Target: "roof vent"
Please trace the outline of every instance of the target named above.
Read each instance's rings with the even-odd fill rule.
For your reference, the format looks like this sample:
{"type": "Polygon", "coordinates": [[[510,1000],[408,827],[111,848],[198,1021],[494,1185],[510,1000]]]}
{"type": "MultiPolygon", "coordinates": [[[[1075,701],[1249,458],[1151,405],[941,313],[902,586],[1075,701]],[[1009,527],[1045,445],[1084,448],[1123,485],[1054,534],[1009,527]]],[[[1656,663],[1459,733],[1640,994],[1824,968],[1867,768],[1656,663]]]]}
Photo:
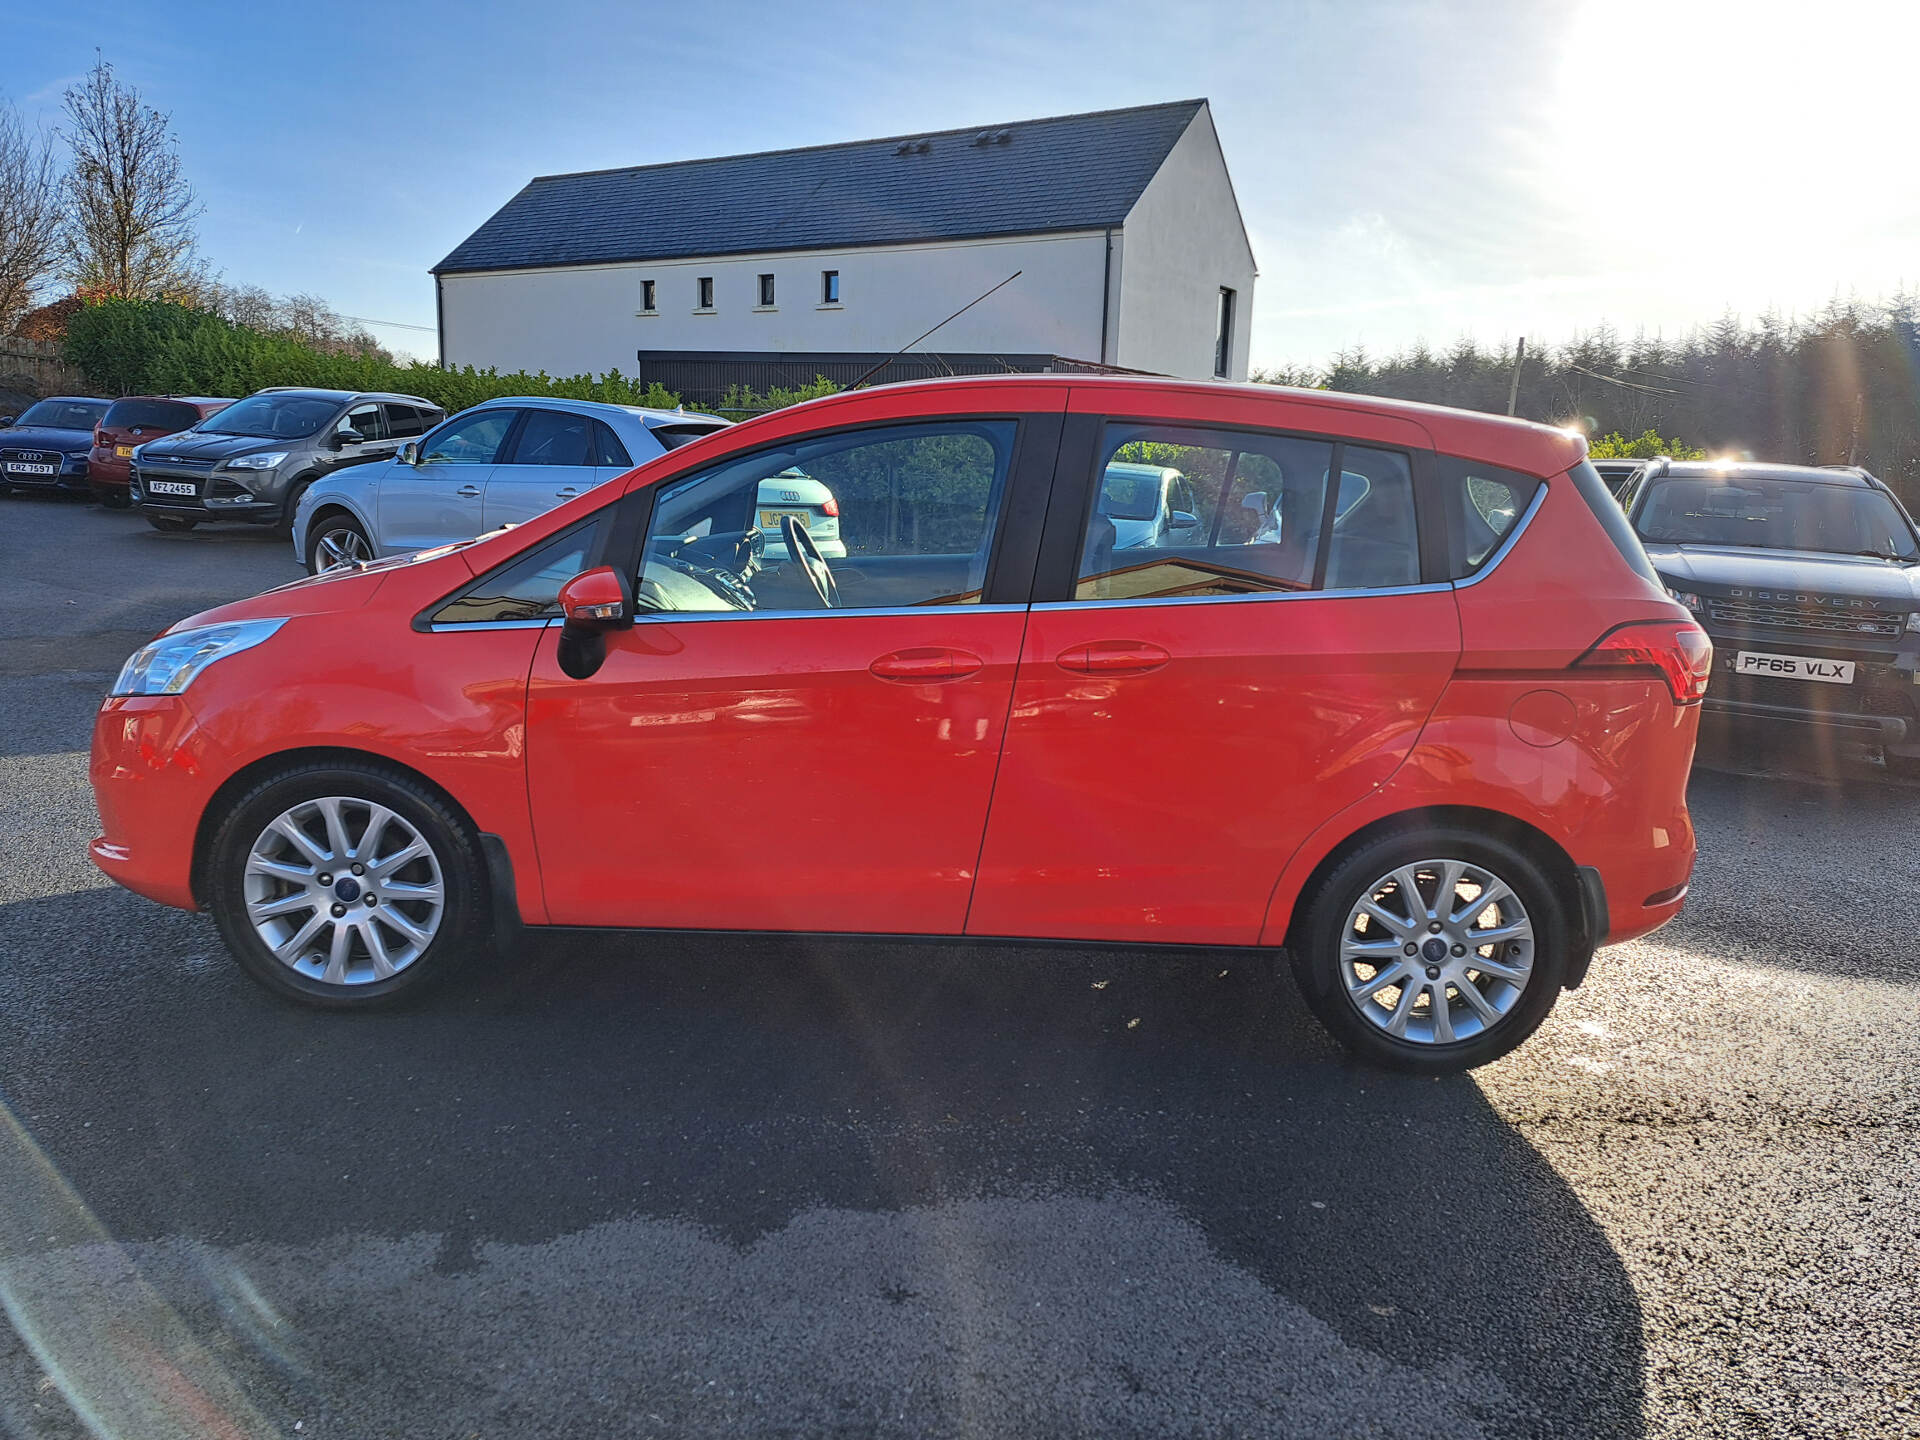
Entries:
{"type": "Polygon", "coordinates": [[[975,147],[984,147],[993,143],[993,133],[989,131],[982,131],[975,135],[969,144],[975,147]]]}
{"type": "Polygon", "coordinates": [[[914,154],[925,155],[930,153],[931,146],[929,141],[922,140],[917,142],[911,141],[904,141],[897,146],[894,154],[899,155],[907,155],[914,154]]]}
{"type": "Polygon", "coordinates": [[[1009,130],[1002,130],[993,136],[993,143],[999,145],[1006,145],[1010,143],[1012,139],[1012,132],[1009,130]]]}

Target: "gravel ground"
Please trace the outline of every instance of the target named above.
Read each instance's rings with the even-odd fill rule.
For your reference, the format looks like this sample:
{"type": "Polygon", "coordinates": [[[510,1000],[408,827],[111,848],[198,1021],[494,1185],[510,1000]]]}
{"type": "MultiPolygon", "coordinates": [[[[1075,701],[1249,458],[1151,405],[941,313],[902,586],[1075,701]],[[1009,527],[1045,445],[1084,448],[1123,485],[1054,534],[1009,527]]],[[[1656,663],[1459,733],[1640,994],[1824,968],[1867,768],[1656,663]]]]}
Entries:
{"type": "Polygon", "coordinates": [[[46,500],[0,500],[0,605],[17,620],[0,644],[0,1199],[0,1432],[30,1437],[715,1435],[1920,1436],[1920,1166],[1914,1144],[1920,1092],[1920,868],[1909,818],[1919,795],[1850,760],[1825,781],[1765,763],[1695,776],[1703,854],[1686,915],[1649,940],[1609,950],[1521,1053],[1470,1077],[1416,1081],[1351,1066],[1310,1023],[1288,981],[1245,956],[761,940],[594,939],[486,964],[404,1013],[320,1016],[280,1006],[238,975],[206,918],[167,911],[108,886],[83,855],[93,824],[83,756],[92,708],[123,655],[178,615],[295,576],[289,549],[254,531],[155,535],[135,517],[46,500]]]}

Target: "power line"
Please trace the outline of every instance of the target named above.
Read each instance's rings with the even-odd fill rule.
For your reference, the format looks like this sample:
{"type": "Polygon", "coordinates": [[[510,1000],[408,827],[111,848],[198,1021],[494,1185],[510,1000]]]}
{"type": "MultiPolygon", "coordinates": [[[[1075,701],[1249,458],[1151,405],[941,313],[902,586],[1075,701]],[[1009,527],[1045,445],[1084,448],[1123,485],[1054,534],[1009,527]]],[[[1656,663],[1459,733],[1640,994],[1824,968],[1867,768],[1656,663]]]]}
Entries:
{"type": "Polygon", "coordinates": [[[1607,383],[1643,392],[1680,397],[1682,392],[1645,385],[1596,372],[1571,362],[1563,362],[1570,369],[1576,372],[1607,383]]]}
{"type": "Polygon", "coordinates": [[[389,321],[343,314],[340,318],[362,324],[398,328],[438,334],[437,327],[389,321]]]}

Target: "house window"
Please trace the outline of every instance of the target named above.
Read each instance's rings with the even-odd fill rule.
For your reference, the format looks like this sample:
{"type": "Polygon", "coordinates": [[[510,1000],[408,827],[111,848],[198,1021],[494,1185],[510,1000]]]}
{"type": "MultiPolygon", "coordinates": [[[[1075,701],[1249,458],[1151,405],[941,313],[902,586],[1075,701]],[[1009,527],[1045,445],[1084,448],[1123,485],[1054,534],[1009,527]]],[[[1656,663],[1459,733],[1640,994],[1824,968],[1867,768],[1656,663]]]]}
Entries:
{"type": "Polygon", "coordinates": [[[1219,292],[1214,370],[1216,377],[1224,378],[1229,375],[1232,362],[1235,291],[1230,288],[1222,287],[1219,292]]]}
{"type": "Polygon", "coordinates": [[[840,279],[838,270],[824,270],[822,274],[822,304],[835,305],[840,304],[840,279]]]}
{"type": "Polygon", "coordinates": [[[650,278],[641,280],[641,309],[645,312],[656,312],[656,282],[650,278]]]}
{"type": "Polygon", "coordinates": [[[712,277],[699,277],[697,281],[697,309],[704,310],[710,310],[714,308],[714,281],[712,277]]]}
{"type": "Polygon", "coordinates": [[[775,278],[773,274],[759,274],[758,279],[758,290],[759,298],[758,302],[761,307],[773,307],[775,303],[775,278]]]}

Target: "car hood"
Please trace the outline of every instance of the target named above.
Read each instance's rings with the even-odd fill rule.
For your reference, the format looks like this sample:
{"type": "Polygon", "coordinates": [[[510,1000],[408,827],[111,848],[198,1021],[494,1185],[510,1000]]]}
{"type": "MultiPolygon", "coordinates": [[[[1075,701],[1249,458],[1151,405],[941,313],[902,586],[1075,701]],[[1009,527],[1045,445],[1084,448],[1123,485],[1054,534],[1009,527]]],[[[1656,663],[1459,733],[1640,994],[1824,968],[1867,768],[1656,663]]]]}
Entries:
{"type": "Polygon", "coordinates": [[[1828,597],[1870,601],[1889,609],[1920,609],[1920,566],[1862,556],[1849,556],[1823,552],[1647,543],[1644,548],[1655,569],[1673,586],[1719,595],[1735,589],[1757,589],[1791,596],[1828,597]]]}
{"type": "Polygon", "coordinates": [[[71,454],[89,451],[92,445],[92,432],[35,426],[15,426],[0,430],[0,448],[42,450],[71,454]]]}
{"type": "Polygon", "coordinates": [[[307,442],[301,438],[284,439],[185,431],[143,443],[142,458],[155,462],[176,459],[188,461],[217,462],[243,455],[275,450],[290,450],[307,442]]]}
{"type": "Polygon", "coordinates": [[[348,570],[333,571],[296,580],[248,598],[223,605],[186,617],[169,628],[169,632],[201,626],[247,619],[335,614],[363,608],[395,573],[430,566],[451,567],[441,582],[449,589],[475,574],[460,554],[475,542],[463,541],[454,544],[392,557],[348,570]]]}

